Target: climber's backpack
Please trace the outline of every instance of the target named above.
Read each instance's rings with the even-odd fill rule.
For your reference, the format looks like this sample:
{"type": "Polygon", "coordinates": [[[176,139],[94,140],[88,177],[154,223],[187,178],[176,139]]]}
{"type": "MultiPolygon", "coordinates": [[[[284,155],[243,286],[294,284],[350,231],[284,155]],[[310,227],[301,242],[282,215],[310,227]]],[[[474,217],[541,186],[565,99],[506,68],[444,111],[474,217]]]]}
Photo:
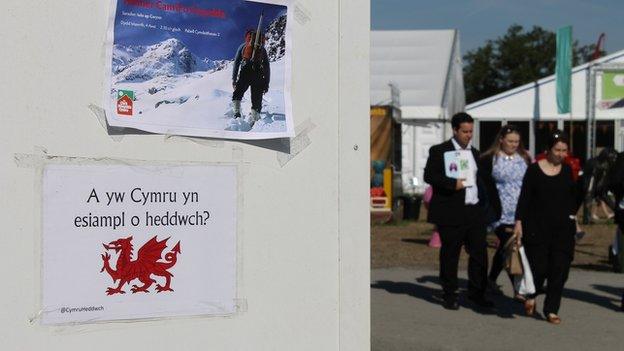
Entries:
{"type": "MultiPolygon", "coordinates": [[[[246,31],[245,38],[245,45],[243,49],[243,59],[248,60],[252,59],[252,52],[255,41],[256,35],[256,31],[251,29],[246,31]]],[[[263,47],[265,40],[265,35],[261,34],[259,45],[259,49],[263,47]]],[[[260,50],[257,50],[254,60],[260,55],[260,50]]]]}

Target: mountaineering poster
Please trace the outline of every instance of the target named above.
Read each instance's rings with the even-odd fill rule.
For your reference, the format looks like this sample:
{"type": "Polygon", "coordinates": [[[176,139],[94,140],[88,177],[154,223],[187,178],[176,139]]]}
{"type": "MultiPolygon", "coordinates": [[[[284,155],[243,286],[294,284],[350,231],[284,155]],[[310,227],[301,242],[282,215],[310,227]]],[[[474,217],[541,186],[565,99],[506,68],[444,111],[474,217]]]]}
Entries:
{"type": "Polygon", "coordinates": [[[106,52],[104,105],[108,124],[114,127],[125,127],[160,134],[237,139],[262,139],[294,137],[290,98],[290,35],[288,15],[289,9],[282,0],[255,1],[233,0],[112,0],[106,52]]]}
{"type": "Polygon", "coordinates": [[[181,166],[81,165],[46,165],[43,172],[42,205],[41,324],[48,325],[195,315],[229,315],[237,312],[237,170],[235,166],[185,165],[181,166]]]}

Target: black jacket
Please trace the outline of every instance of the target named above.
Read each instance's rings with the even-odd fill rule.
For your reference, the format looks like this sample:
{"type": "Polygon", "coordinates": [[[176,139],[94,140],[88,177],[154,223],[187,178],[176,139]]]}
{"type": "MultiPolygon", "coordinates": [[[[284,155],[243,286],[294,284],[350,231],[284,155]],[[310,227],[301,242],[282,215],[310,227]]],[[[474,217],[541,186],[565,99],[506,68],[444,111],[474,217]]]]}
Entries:
{"type": "MultiPolygon", "coordinates": [[[[450,151],[454,151],[455,148],[451,140],[445,142],[431,147],[424,172],[424,180],[433,187],[433,192],[432,198],[429,205],[428,218],[428,222],[438,225],[446,225],[453,226],[465,224],[469,220],[484,220],[485,212],[480,218],[464,219],[465,193],[465,189],[456,190],[456,179],[447,177],[445,173],[444,157],[444,153],[450,151]]],[[[479,201],[478,205],[482,207],[485,205],[487,197],[484,190],[484,184],[481,178],[479,169],[477,173],[477,182],[479,201]]],[[[479,158],[479,151],[473,147],[470,149],[476,162],[479,158]]]]}
{"type": "Polygon", "coordinates": [[[614,166],[611,168],[609,176],[609,190],[614,194],[615,200],[615,204],[614,208],[615,218],[616,223],[622,228],[624,228],[624,210],[617,205],[621,202],[624,197],[624,152],[618,154],[617,159],[614,166]]]}
{"type": "MultiPolygon", "coordinates": [[[[243,59],[243,51],[245,47],[246,43],[239,46],[234,59],[232,78],[233,83],[236,83],[240,77],[240,73],[245,65],[249,65],[250,63],[243,59]]],[[[262,54],[262,58],[258,61],[261,67],[261,77],[267,90],[270,83],[270,64],[268,56],[266,49],[263,46],[261,50],[262,54]]]]}
{"type": "Polygon", "coordinates": [[[540,168],[538,163],[533,163],[528,167],[523,179],[523,182],[516,209],[515,220],[522,220],[523,234],[522,240],[526,244],[534,244],[555,243],[561,249],[569,253],[573,252],[574,238],[576,227],[574,220],[570,218],[577,214],[581,199],[578,195],[578,187],[572,176],[572,168],[567,164],[562,164],[560,173],[555,176],[546,175],[540,168]],[[557,235],[561,229],[569,229],[569,235],[557,235]]]}
{"type": "Polygon", "coordinates": [[[485,192],[487,193],[488,203],[485,209],[486,213],[486,223],[489,224],[499,220],[502,214],[502,207],[499,194],[492,174],[493,170],[493,154],[480,158],[478,162],[479,166],[479,171],[481,171],[481,175],[485,188],[485,192]]]}

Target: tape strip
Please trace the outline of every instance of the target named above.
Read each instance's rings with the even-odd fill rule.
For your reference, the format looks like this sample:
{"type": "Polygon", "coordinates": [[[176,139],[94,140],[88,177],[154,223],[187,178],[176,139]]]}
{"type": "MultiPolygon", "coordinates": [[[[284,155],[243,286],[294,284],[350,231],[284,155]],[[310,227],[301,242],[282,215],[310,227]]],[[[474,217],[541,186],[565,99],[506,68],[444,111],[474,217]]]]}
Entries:
{"type": "Polygon", "coordinates": [[[106,114],[104,109],[94,104],[89,104],[88,107],[95,116],[102,127],[113,141],[119,142],[123,140],[123,133],[120,131],[116,133],[111,133],[113,128],[108,125],[106,118],[106,114]]]}
{"type": "Polygon", "coordinates": [[[247,299],[237,299],[235,300],[236,308],[238,313],[243,313],[248,312],[248,306],[247,299]]]}
{"type": "Polygon", "coordinates": [[[164,141],[166,142],[189,141],[202,146],[217,148],[224,148],[225,142],[221,140],[210,139],[210,138],[191,137],[175,135],[165,135],[164,141]]]}
{"type": "Polygon", "coordinates": [[[214,165],[234,165],[239,166],[247,164],[243,162],[213,162],[191,161],[169,161],[147,160],[142,160],[102,157],[97,158],[77,157],[49,155],[43,147],[37,150],[32,154],[18,153],[14,154],[14,160],[17,166],[21,168],[42,168],[45,164],[49,164],[53,163],[57,164],[90,165],[125,165],[138,167],[145,166],[178,166],[203,164],[214,165]]]}
{"type": "Polygon", "coordinates": [[[302,25],[303,25],[307,24],[310,20],[311,18],[310,11],[305,8],[301,3],[297,2],[294,7],[294,16],[298,23],[302,25]]]}
{"type": "Polygon", "coordinates": [[[244,153],[243,148],[237,145],[234,145],[232,148],[232,160],[235,161],[242,161],[244,156],[244,153]]]}
{"type": "Polygon", "coordinates": [[[122,127],[114,127],[109,125],[106,119],[106,113],[104,109],[94,104],[90,104],[88,107],[94,114],[98,120],[100,124],[105,130],[111,139],[117,142],[121,141],[125,135],[150,135],[155,134],[148,132],[137,129],[122,127]]]}
{"type": "Polygon", "coordinates": [[[277,152],[277,160],[281,167],[283,167],[295,157],[308,147],[311,143],[311,138],[310,140],[308,133],[316,127],[313,122],[309,119],[298,125],[295,129],[296,133],[295,137],[291,139],[283,139],[282,142],[283,144],[289,152],[286,153],[282,152],[277,152]]]}
{"type": "MultiPolygon", "coordinates": [[[[59,156],[49,155],[46,149],[42,148],[36,148],[35,153],[31,154],[18,153],[14,154],[14,160],[17,166],[21,168],[33,168],[38,169],[49,163],[70,164],[95,164],[112,165],[119,164],[139,166],[144,165],[152,165],[156,163],[154,161],[140,160],[132,160],[112,158],[106,157],[94,158],[59,156]]],[[[168,163],[179,165],[185,162],[178,162],[176,163],[168,163]]]]}
{"type": "Polygon", "coordinates": [[[47,150],[42,148],[38,150],[37,146],[34,154],[24,154],[18,153],[14,154],[14,161],[18,167],[23,168],[40,168],[43,164],[45,158],[47,154],[47,150]]]}

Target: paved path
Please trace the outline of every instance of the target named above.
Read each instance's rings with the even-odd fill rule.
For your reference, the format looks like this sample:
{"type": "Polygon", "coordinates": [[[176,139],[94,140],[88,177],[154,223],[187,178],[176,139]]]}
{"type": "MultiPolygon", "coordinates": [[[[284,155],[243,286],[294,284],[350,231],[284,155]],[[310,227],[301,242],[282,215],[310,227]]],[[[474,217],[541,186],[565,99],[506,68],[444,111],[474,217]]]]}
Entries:
{"type": "MultiPolygon", "coordinates": [[[[498,308],[492,312],[475,309],[469,302],[460,297],[460,311],[447,311],[440,306],[440,292],[436,270],[394,268],[373,270],[371,275],[372,351],[411,350],[624,350],[624,312],[619,312],[620,297],[624,287],[624,275],[590,271],[573,270],[566,285],[560,313],[563,323],[556,327],[539,318],[524,317],[522,305],[511,299],[511,286],[504,275],[499,276],[499,284],[503,283],[506,296],[493,297],[498,308]]],[[[466,272],[460,272],[460,287],[466,287],[466,272]]],[[[537,311],[541,313],[543,297],[537,299],[537,311]]]]}

